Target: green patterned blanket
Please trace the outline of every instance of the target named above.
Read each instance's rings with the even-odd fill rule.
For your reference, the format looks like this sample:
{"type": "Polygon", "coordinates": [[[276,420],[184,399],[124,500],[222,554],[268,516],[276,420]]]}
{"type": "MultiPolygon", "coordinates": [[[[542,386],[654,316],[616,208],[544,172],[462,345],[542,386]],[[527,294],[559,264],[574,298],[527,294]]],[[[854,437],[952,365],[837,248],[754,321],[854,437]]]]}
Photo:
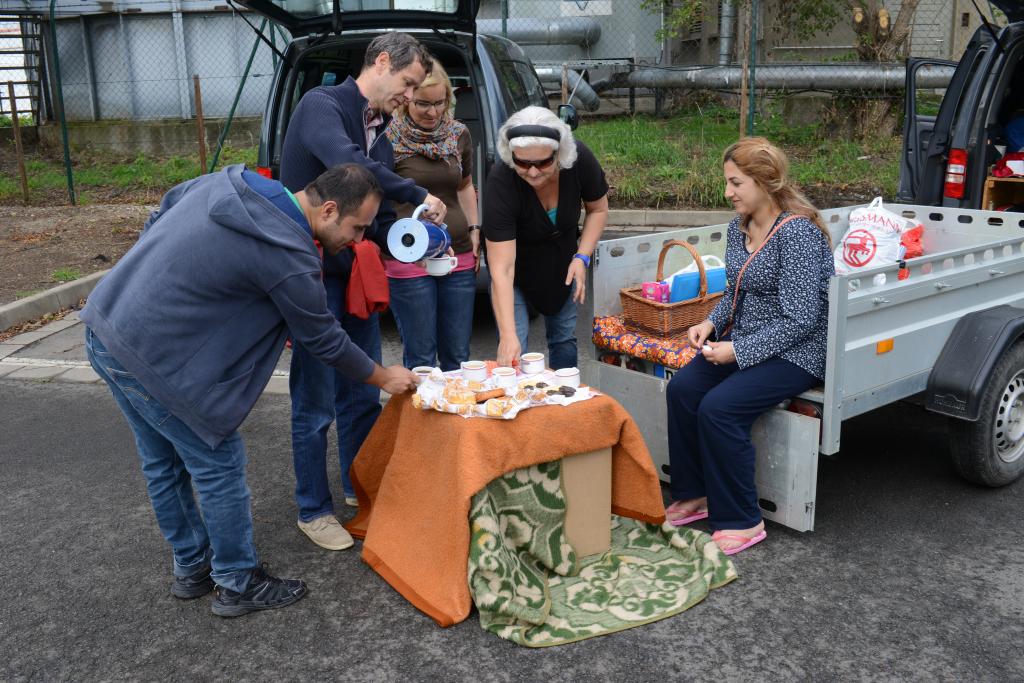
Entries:
{"type": "Polygon", "coordinates": [[[677,614],[702,601],[711,589],[719,588],[738,577],[733,564],[704,533],[684,527],[659,526],[613,515],[610,552],[580,560],[565,539],[563,524],[566,506],[561,479],[561,464],[557,461],[520,469],[495,480],[473,498],[470,515],[471,541],[468,567],[470,590],[484,629],[529,648],[564,644],[645,624],[677,614]]]}

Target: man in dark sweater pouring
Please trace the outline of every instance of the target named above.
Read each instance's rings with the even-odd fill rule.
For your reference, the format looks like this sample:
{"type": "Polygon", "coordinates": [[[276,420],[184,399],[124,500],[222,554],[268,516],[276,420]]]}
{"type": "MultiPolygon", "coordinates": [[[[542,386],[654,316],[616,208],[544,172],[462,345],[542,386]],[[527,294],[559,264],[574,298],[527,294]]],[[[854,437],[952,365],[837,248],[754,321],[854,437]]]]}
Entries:
{"type": "MultiPolygon", "coordinates": [[[[440,224],[447,210],[442,201],[411,181],[395,174],[392,146],[384,134],[392,111],[411,95],[433,66],[429,52],[409,34],[390,32],[377,37],[369,43],[358,78],[348,78],[340,85],[315,87],[304,94],[290,119],[282,151],[281,182],[294,191],[327,168],[338,163],[358,163],[374,174],[383,189],[384,199],[368,236],[386,250],[386,232],[396,217],[390,201],[428,205],[427,217],[440,224]]],[[[315,358],[300,342],[294,343],[289,383],[292,399],[292,435],[299,528],[316,544],[328,550],[340,550],[353,546],[352,538],[336,518],[326,466],[327,432],[336,418],[340,467],[346,503],[357,504],[349,473],[353,459],[380,412],[379,394],[374,387],[355,383],[315,358]]],[[[352,250],[345,250],[336,258],[324,256],[324,282],[329,306],[353,341],[374,360],[381,361],[381,338],[377,312],[361,318],[346,309],[346,294],[353,266],[352,250]]]]}

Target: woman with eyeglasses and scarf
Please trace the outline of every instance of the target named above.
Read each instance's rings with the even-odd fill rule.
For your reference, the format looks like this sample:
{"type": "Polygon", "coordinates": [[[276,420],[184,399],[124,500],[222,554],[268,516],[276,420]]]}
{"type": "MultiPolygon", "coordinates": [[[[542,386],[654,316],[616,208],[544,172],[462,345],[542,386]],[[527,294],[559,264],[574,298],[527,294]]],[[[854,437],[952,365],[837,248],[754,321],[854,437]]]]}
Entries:
{"type": "MultiPolygon", "coordinates": [[[[409,368],[418,366],[439,367],[446,371],[459,368],[462,361],[469,360],[480,236],[476,191],[472,182],[472,141],[467,127],[453,118],[455,100],[448,74],[435,58],[432,71],[414,92],[412,99],[396,110],[386,132],[394,150],[395,171],[440,198],[448,208],[447,227],[458,264],[448,275],[430,276],[421,266],[388,259],[385,263],[390,291],[390,303],[403,343],[403,364],[409,368]]],[[[416,206],[402,203],[395,208],[399,218],[411,216],[416,206]]]]}
{"type": "Polygon", "coordinates": [[[553,369],[577,366],[576,306],[585,300],[587,267],[608,219],[608,187],[602,167],[587,146],[573,138],[571,128],[546,108],[531,106],[514,113],[499,131],[497,148],[502,164],[494,164],[484,189],[484,233],[491,284],[491,298],[499,333],[497,364],[505,366],[516,364],[527,348],[529,324],[528,304],[544,315],[548,350],[547,365],[553,369]],[[585,211],[582,233],[578,227],[581,211],[585,211]]]}

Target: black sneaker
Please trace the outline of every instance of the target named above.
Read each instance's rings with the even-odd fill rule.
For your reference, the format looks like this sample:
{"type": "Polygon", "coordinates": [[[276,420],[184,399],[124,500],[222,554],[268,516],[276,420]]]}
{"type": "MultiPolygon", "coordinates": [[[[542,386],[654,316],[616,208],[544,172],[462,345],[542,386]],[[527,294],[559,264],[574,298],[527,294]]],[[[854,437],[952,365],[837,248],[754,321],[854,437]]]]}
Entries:
{"type": "Polygon", "coordinates": [[[211,576],[211,567],[207,566],[206,568],[185,577],[176,577],[171,587],[171,591],[172,595],[180,599],[192,599],[201,597],[211,592],[214,588],[214,582],[211,576]]]}
{"type": "Polygon", "coordinates": [[[241,616],[250,612],[285,607],[301,599],[308,592],[303,580],[275,578],[267,573],[265,564],[260,564],[253,572],[248,586],[245,591],[240,593],[217,585],[216,596],[212,603],[212,613],[222,617],[232,617],[241,616]]]}

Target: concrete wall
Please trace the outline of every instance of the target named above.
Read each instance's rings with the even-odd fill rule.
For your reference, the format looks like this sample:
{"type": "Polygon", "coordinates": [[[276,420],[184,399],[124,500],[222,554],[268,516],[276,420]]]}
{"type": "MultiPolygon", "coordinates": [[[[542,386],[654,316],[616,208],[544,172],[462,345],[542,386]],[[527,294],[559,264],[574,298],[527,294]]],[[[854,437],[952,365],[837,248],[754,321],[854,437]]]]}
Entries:
{"type": "MultiPolygon", "coordinates": [[[[70,123],[68,127],[69,145],[75,150],[96,149],[128,153],[144,153],[160,156],[184,155],[197,153],[198,143],[195,120],[179,120],[175,121],[110,121],[99,123],[70,123]]],[[[261,117],[233,119],[226,144],[234,147],[255,146],[259,140],[261,117]]],[[[224,119],[206,119],[205,124],[205,138],[208,155],[212,155],[224,124],[224,119]]],[[[61,145],[61,132],[58,125],[46,125],[38,127],[39,143],[57,150],[61,145]]]]}

